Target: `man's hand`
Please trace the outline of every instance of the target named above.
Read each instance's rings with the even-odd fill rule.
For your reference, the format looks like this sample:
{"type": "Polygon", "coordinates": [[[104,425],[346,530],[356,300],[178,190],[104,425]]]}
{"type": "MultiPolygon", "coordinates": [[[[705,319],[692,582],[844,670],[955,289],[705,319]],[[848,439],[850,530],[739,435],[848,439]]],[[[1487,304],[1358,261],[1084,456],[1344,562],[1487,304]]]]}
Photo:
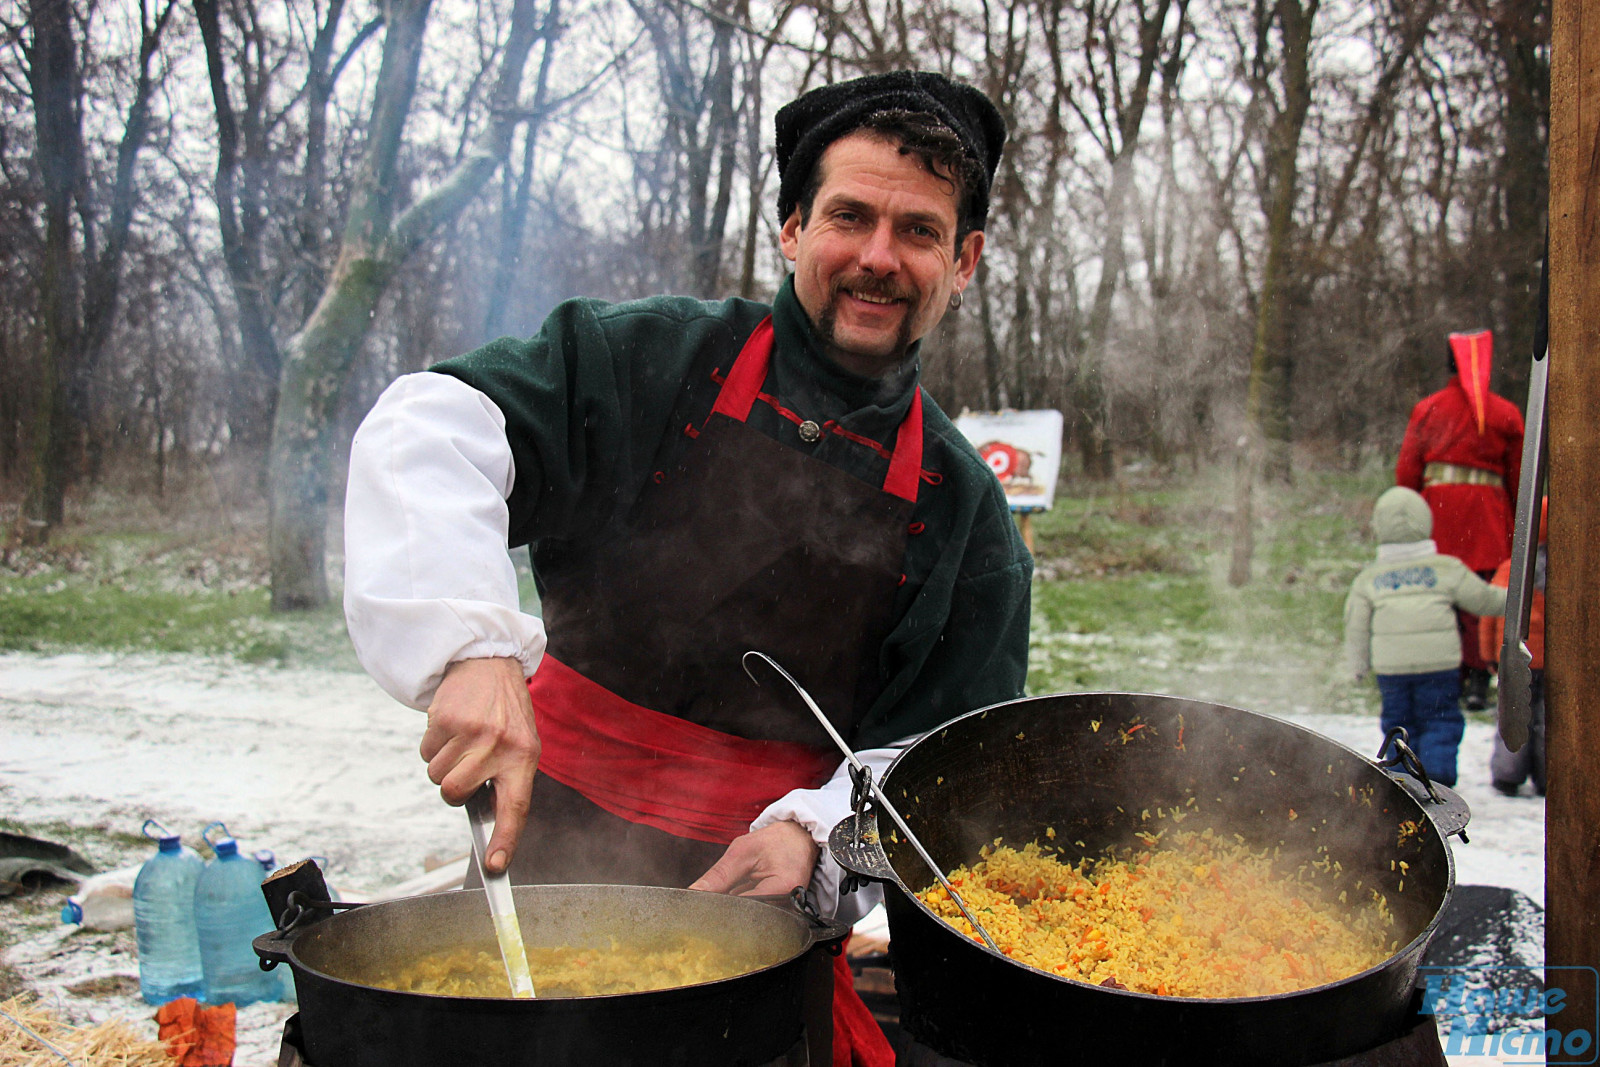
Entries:
{"type": "Polygon", "coordinates": [[[482,658],[458,661],[447,668],[428,712],[428,725],[419,750],[428,764],[428,775],[448,804],[460,806],[491,778],[495,783],[495,829],[488,846],[486,865],[491,874],[506,870],[527,817],[532,783],[541,748],[521,664],[514,658],[482,658]]]}
{"type": "Polygon", "coordinates": [[[714,866],[688,888],[693,889],[742,895],[786,895],[795,887],[808,885],[820,851],[807,830],[795,821],[783,821],[735,839],[714,866]]]}

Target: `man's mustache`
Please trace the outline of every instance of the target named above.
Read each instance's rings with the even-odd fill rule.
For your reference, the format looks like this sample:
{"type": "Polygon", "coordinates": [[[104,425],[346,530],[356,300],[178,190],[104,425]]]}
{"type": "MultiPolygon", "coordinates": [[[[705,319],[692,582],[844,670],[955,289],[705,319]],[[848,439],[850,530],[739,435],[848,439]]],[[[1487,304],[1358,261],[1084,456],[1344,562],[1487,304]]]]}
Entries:
{"type": "Polygon", "coordinates": [[[887,300],[900,300],[915,304],[920,294],[915,288],[906,286],[891,280],[879,278],[871,275],[858,276],[835,279],[832,288],[832,295],[835,299],[843,292],[847,291],[855,295],[887,300]]]}

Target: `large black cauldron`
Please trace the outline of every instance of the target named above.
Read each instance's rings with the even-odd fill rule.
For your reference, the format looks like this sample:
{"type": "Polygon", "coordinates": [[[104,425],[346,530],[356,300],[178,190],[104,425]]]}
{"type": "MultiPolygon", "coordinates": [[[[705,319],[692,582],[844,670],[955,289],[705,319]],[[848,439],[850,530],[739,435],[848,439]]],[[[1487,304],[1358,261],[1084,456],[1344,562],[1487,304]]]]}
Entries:
{"type": "Polygon", "coordinates": [[[496,942],[483,891],[467,890],[358,907],[255,940],[262,961],[286,962],[294,971],[304,1058],[319,1067],[439,1067],[446,1064],[480,1067],[640,1067],[765,1065],[781,1059],[799,1044],[812,997],[831,995],[831,957],[849,928],[755,899],[658,887],[598,885],[516,886],[514,894],[525,943],[531,946],[608,946],[612,939],[646,947],[655,938],[687,933],[717,941],[740,957],[763,961],[754,971],[724,980],[683,987],[619,995],[535,1000],[436,996],[383,989],[364,980],[433,952],[496,942]]]}
{"type": "Polygon", "coordinates": [[[1133,843],[1133,834],[1172,825],[1142,818],[1157,808],[1188,810],[1191,796],[1203,814],[1195,823],[1242,835],[1253,848],[1279,847],[1290,864],[1326,857],[1339,861],[1352,900],[1376,888],[1394,915],[1397,952],[1379,966],[1331,984],[1284,995],[1221,999],[1165,997],[1074,982],[1018,963],[958,934],[912,896],[935,879],[885,819],[848,818],[833,831],[832,852],[844,867],[884,884],[892,958],[901,1006],[901,1024],[917,1041],[948,1056],[991,1067],[1101,1060],[1155,1067],[1161,1064],[1296,1067],[1362,1053],[1405,1033],[1415,1021],[1411,1002],[1417,967],[1454,884],[1453,862],[1433,813],[1450,833],[1465,823],[1465,807],[1452,792],[1437,790],[1444,803],[1427,810],[1401,782],[1350,749],[1293,724],[1230,707],[1171,697],[1110,693],[1044,696],[1004,703],[957,718],[909,747],[885,773],[882,789],[944,871],[979,859],[979,849],[999,836],[1018,846],[1055,828],[1057,843],[1083,841],[1088,854],[1133,843]]]}

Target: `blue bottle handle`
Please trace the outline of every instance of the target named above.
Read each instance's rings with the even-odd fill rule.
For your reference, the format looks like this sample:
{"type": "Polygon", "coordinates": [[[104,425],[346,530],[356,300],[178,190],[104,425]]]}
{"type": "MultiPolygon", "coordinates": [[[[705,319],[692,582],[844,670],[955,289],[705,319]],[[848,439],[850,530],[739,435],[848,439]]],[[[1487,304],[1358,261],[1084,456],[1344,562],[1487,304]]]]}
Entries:
{"type": "Polygon", "coordinates": [[[224,823],[220,821],[216,821],[207,825],[202,832],[202,839],[214,852],[216,849],[216,843],[212,841],[210,835],[212,830],[221,827],[224,839],[231,837],[224,823]]]}

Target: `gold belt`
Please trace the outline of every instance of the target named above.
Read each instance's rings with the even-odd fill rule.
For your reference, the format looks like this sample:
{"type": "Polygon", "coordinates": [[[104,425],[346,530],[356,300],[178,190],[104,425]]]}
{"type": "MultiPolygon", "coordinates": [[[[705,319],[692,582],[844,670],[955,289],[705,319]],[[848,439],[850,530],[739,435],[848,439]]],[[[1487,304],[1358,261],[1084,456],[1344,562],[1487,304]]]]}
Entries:
{"type": "Polygon", "coordinates": [[[1449,484],[1459,484],[1504,487],[1502,477],[1496,473],[1478,468],[1443,462],[1430,462],[1425,465],[1424,474],[1424,487],[1449,484]]]}

